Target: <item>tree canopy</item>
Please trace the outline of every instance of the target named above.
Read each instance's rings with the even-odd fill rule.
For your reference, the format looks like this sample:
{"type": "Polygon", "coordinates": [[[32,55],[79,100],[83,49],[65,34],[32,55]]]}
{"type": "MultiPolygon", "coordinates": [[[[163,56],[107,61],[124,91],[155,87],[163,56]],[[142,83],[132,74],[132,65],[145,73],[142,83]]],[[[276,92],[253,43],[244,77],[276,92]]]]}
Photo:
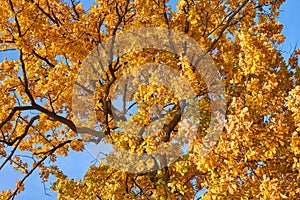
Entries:
{"type": "MultiPolygon", "coordinates": [[[[26,181],[35,171],[39,171],[42,182],[47,182],[50,176],[55,177],[55,182],[51,183],[51,189],[59,194],[57,199],[300,199],[300,69],[298,63],[299,49],[286,61],[278,48],[285,38],[281,32],[283,27],[276,19],[280,14],[279,9],[284,0],[179,0],[173,8],[167,0],[95,0],[95,4],[85,10],[80,0],[2,0],[0,10],[0,51],[16,53],[19,59],[6,59],[0,63],[0,131],[0,170],[9,165],[24,176],[15,182],[17,186],[0,192],[0,199],[12,199],[26,189],[26,181]],[[82,67],[89,59],[89,54],[115,36],[142,28],[159,28],[163,30],[173,30],[190,38],[203,49],[203,58],[210,58],[218,72],[211,76],[218,76],[223,85],[226,114],[217,109],[223,116],[223,125],[218,139],[203,157],[201,153],[212,123],[214,98],[202,71],[197,70],[187,55],[191,46],[177,40],[183,50],[178,53],[171,52],[167,49],[145,48],[125,52],[117,57],[112,55],[107,66],[98,63],[98,80],[90,83],[94,91],[90,90],[90,85],[80,85],[80,73],[84,74],[83,79],[87,80],[82,67]],[[57,156],[68,156],[69,151],[85,151],[85,144],[102,142],[116,146],[126,152],[145,153],[156,151],[163,145],[170,144],[175,137],[188,136],[192,131],[196,132],[189,142],[188,150],[170,162],[162,155],[158,166],[155,160],[148,160],[144,163],[135,162],[123,155],[107,155],[109,159],[119,160],[115,165],[127,163],[128,170],[118,170],[117,166],[108,165],[100,160],[92,165],[81,180],[74,180],[65,175],[56,162],[57,156]],[[82,95],[79,104],[74,105],[74,90],[77,86],[91,95],[95,104],[92,110],[98,125],[97,131],[78,127],[78,121],[74,113],[81,114],[85,112],[83,104],[92,100],[82,95]],[[186,105],[178,96],[192,92],[195,100],[187,115],[182,115],[186,105]],[[130,104],[119,110],[113,104],[113,90],[130,104]],[[183,83],[176,93],[167,86],[177,85],[183,79],[189,87],[188,91],[183,83]],[[124,77],[129,73],[137,75],[124,85],[124,77]],[[146,84],[139,84],[142,80],[141,75],[151,77],[146,84]],[[128,129],[129,122],[143,128],[136,129],[132,126],[128,129]],[[164,119],[160,124],[153,113],[164,119]],[[128,117],[129,109],[134,109],[129,121],[128,117]],[[161,85],[159,81],[167,81],[170,85],[161,85]],[[149,124],[154,123],[158,128],[154,130],[149,124]],[[126,93],[127,87],[132,89],[130,94],[126,93]],[[173,75],[181,78],[171,79],[173,75]],[[128,171],[138,169],[133,173],[128,171]]],[[[136,40],[122,38],[134,47],[136,40]]],[[[208,64],[206,71],[213,71],[208,64]]]]}

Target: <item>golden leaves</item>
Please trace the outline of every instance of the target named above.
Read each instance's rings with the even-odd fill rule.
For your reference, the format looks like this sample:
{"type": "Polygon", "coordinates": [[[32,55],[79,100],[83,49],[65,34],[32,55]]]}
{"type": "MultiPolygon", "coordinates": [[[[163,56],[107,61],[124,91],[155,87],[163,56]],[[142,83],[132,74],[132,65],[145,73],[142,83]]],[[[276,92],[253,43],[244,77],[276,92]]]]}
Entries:
{"type": "MultiPolygon", "coordinates": [[[[33,106],[31,110],[15,112],[1,128],[0,156],[9,157],[8,145],[32,154],[34,162],[25,162],[22,157],[13,156],[10,160],[15,169],[26,175],[31,167],[39,166],[41,179],[45,182],[52,173],[57,179],[52,189],[59,193],[59,199],[150,199],[193,199],[200,190],[207,190],[203,199],[293,199],[298,197],[300,193],[298,184],[300,164],[300,104],[299,69],[297,56],[299,49],[288,63],[295,73],[290,70],[277,49],[277,45],[283,43],[282,24],[276,21],[278,14],[278,8],[283,1],[271,1],[261,0],[254,3],[250,1],[226,25],[230,15],[240,5],[238,1],[178,1],[176,13],[162,1],[107,1],[99,0],[86,13],[80,4],[73,6],[58,0],[47,1],[13,1],[13,5],[18,14],[13,12],[6,0],[0,8],[0,38],[2,50],[15,48],[23,53],[19,60],[4,60],[0,65],[0,121],[6,120],[15,106],[33,106]],[[200,124],[187,156],[164,169],[152,173],[128,174],[109,168],[102,163],[97,166],[91,166],[83,180],[72,180],[57,169],[45,166],[43,159],[48,157],[51,164],[55,163],[57,156],[63,155],[67,156],[70,150],[83,151],[83,143],[69,125],[73,123],[71,111],[71,92],[78,69],[91,49],[115,33],[147,26],[165,27],[184,32],[200,43],[204,47],[209,47],[216,38],[221,37],[210,50],[226,85],[228,109],[224,131],[216,147],[204,158],[199,155],[209,121],[211,109],[209,95],[200,93],[205,86],[200,76],[182,55],[175,56],[169,52],[158,51],[151,49],[138,50],[121,56],[119,70],[114,73],[119,81],[124,74],[131,72],[138,77],[140,72],[132,70],[149,62],[168,65],[180,72],[195,93],[199,94],[200,124]],[[33,112],[37,113],[40,118],[28,127],[33,112]],[[265,4],[270,4],[270,14],[265,14],[263,10],[265,4]],[[29,133],[20,139],[27,127],[29,133]],[[33,96],[34,104],[29,96],[28,91],[33,96]],[[14,19],[17,15],[20,28],[14,19]]],[[[138,109],[132,120],[142,126],[151,123],[151,116],[158,113],[166,103],[178,104],[177,96],[185,91],[178,87],[177,94],[156,83],[161,76],[152,76],[149,85],[141,85],[130,100],[137,99],[138,109]]],[[[143,140],[135,136],[138,130],[131,126],[130,134],[117,131],[112,132],[107,142],[112,142],[119,147],[130,152],[152,152],[157,150],[159,143],[153,136],[143,140]]],[[[112,94],[105,94],[105,86],[96,88],[95,98],[105,100],[97,103],[97,118],[106,129],[113,130],[116,126],[113,115],[107,113],[108,123],[103,125],[106,115],[101,110],[110,99],[112,94]]],[[[184,134],[194,129],[193,119],[182,121],[173,128],[174,134],[184,134]]],[[[145,168],[152,169],[156,163],[152,159],[139,163],[130,163],[131,159],[127,158],[128,168],[138,164],[141,173],[145,168]]],[[[0,195],[0,199],[9,199],[13,192],[5,189],[0,195]]],[[[112,77],[108,69],[102,77],[106,84],[112,77]]],[[[24,188],[24,184],[19,179],[16,183],[20,193],[24,188]]],[[[174,110],[164,112],[169,120],[174,116],[174,110]]],[[[126,122],[121,122],[118,126],[127,126],[126,122]]],[[[170,81],[176,86],[178,80],[170,81]]],[[[198,114],[198,106],[193,112],[198,114]]],[[[138,83],[140,79],[133,79],[138,83]]]]}
{"type": "Polygon", "coordinates": [[[1,200],[5,200],[9,198],[12,194],[11,190],[3,190],[0,194],[0,198],[1,200]]]}
{"type": "Polygon", "coordinates": [[[72,140],[70,144],[71,149],[75,151],[83,151],[84,147],[83,145],[84,145],[82,140],[74,139],[76,140],[72,140]]]}

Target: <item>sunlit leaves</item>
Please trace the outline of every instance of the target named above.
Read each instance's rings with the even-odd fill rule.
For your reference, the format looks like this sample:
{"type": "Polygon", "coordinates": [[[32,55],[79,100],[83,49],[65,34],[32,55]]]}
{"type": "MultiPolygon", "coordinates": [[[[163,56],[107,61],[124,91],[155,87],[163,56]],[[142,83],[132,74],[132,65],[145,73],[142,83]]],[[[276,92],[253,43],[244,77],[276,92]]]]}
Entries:
{"type": "MultiPolygon", "coordinates": [[[[0,8],[0,45],[2,50],[15,49],[19,58],[15,60],[3,60],[0,64],[0,121],[1,125],[0,146],[1,170],[4,165],[9,164],[21,174],[30,176],[36,168],[40,170],[40,177],[43,182],[47,181],[52,174],[56,179],[51,188],[57,192],[60,199],[195,199],[204,191],[203,199],[297,199],[300,194],[299,186],[300,172],[300,100],[300,73],[298,62],[299,49],[286,63],[277,47],[283,42],[282,25],[277,20],[280,5],[283,1],[260,0],[256,1],[199,1],[179,0],[176,6],[177,10],[173,12],[166,1],[131,1],[117,0],[110,1],[98,0],[86,12],[80,3],[73,1],[46,0],[40,1],[16,1],[4,0],[0,8]],[[121,158],[127,161],[127,168],[138,167],[140,173],[132,174],[118,171],[108,167],[102,163],[92,165],[82,180],[69,179],[55,164],[58,156],[67,156],[71,150],[83,152],[83,141],[78,138],[72,116],[72,92],[74,81],[80,65],[92,49],[109,37],[123,31],[150,26],[169,28],[185,33],[197,41],[212,56],[225,84],[227,107],[226,124],[218,144],[204,158],[200,153],[210,120],[211,111],[210,96],[207,92],[207,85],[183,55],[175,55],[169,52],[152,49],[138,49],[132,52],[128,52],[113,61],[112,65],[116,70],[105,69],[95,91],[96,107],[96,114],[102,130],[108,135],[104,140],[128,152],[154,152],[159,148],[163,139],[163,131],[156,129],[156,134],[141,138],[138,134],[140,129],[132,126],[125,131],[121,129],[133,122],[140,126],[150,125],[156,119],[158,113],[165,117],[165,122],[170,122],[178,110],[179,98],[187,91],[179,87],[177,81],[170,78],[174,91],[156,83],[163,77],[155,73],[149,80],[150,84],[141,84],[133,94],[126,96],[127,101],[136,101],[136,111],[130,120],[116,122],[122,115],[115,116],[103,107],[110,104],[113,97],[109,90],[117,87],[116,81],[121,81],[124,75],[131,73],[135,76],[132,83],[137,84],[141,81],[138,77],[146,71],[135,70],[148,63],[168,66],[177,71],[190,87],[191,92],[197,96],[197,106],[190,108],[189,112],[199,114],[199,119],[195,119],[191,116],[177,123],[172,129],[171,139],[176,135],[188,134],[192,130],[198,132],[188,149],[189,153],[165,168],[152,172],[144,173],[145,168],[150,169],[156,165],[153,159],[138,163],[133,163],[131,158],[121,158]],[[13,149],[26,155],[16,156],[13,149]],[[197,127],[193,126],[196,120],[200,121],[197,127]]],[[[24,190],[24,179],[16,181],[16,189],[2,191],[0,199],[8,199],[24,190]]],[[[129,41],[134,45],[136,41],[129,41]]]]}

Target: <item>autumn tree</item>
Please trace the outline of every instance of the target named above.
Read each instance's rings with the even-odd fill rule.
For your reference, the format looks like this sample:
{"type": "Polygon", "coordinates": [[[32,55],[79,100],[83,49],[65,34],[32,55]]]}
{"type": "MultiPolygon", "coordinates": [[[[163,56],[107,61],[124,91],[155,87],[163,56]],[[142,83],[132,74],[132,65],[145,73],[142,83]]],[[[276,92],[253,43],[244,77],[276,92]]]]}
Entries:
{"type": "MultiPolygon", "coordinates": [[[[11,51],[18,55],[18,59],[6,59],[0,63],[1,102],[0,127],[0,170],[9,165],[22,174],[24,178],[16,181],[16,187],[1,192],[0,199],[11,199],[26,189],[25,179],[29,179],[34,171],[39,171],[42,182],[46,182],[51,175],[57,179],[51,186],[52,190],[57,192],[60,199],[200,199],[201,193],[203,199],[300,199],[300,114],[298,110],[300,105],[300,74],[297,57],[299,50],[286,62],[277,47],[283,42],[282,25],[277,21],[280,6],[284,0],[246,0],[242,1],[230,0],[179,0],[176,5],[176,9],[171,7],[169,2],[161,0],[145,1],[113,0],[96,0],[94,5],[85,10],[79,1],[45,0],[2,0],[0,10],[0,43],[2,52],[11,51]],[[200,72],[195,69],[194,63],[187,60],[185,53],[190,47],[180,47],[185,50],[178,54],[163,49],[145,48],[110,57],[111,62],[102,68],[98,81],[93,82],[96,91],[90,91],[89,86],[76,84],[80,73],[88,55],[114,36],[136,29],[153,27],[172,30],[185,35],[198,43],[203,49],[203,56],[211,57],[223,85],[226,114],[224,112],[224,126],[216,144],[205,156],[201,156],[201,148],[211,121],[212,103],[213,99],[207,83],[200,72]],[[83,151],[86,143],[110,143],[126,151],[147,153],[155,150],[162,144],[170,144],[173,137],[182,133],[189,134],[192,129],[191,124],[197,124],[195,137],[191,139],[188,152],[162,167],[153,168],[155,159],[143,165],[154,169],[142,170],[135,173],[119,170],[100,161],[92,165],[81,180],[69,179],[56,164],[57,156],[67,156],[70,151],[83,151]],[[182,116],[185,105],[176,94],[163,85],[150,83],[141,85],[127,99],[136,110],[130,120],[143,128],[158,119],[150,115],[154,104],[165,120],[155,136],[137,137],[134,129],[129,134],[120,127],[125,123],[127,108],[120,112],[113,105],[111,92],[127,73],[136,71],[137,76],[144,73],[149,74],[150,69],[140,67],[150,62],[155,66],[168,66],[179,74],[190,86],[191,90],[195,95],[196,105],[191,112],[196,114],[199,123],[190,122],[192,116],[182,116]],[[73,106],[73,97],[76,86],[92,93],[95,101],[94,112],[99,126],[97,130],[77,126],[73,111],[84,112],[79,105],[73,106]]],[[[153,68],[154,74],[167,73],[153,68]]],[[[140,163],[129,163],[132,168],[140,163]]],[[[89,99],[82,98],[82,104],[89,99]]]]}

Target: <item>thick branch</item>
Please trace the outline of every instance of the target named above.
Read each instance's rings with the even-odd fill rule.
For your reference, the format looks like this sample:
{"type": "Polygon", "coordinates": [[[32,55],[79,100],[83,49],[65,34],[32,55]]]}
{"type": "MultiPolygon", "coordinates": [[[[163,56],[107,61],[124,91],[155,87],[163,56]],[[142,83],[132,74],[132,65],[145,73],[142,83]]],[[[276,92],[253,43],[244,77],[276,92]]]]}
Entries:
{"type": "Polygon", "coordinates": [[[0,124],[0,128],[1,130],[3,126],[10,120],[11,120],[15,113],[18,111],[30,110],[35,109],[31,106],[16,106],[18,107],[14,107],[8,116],[8,117],[5,118],[0,124]]]}

